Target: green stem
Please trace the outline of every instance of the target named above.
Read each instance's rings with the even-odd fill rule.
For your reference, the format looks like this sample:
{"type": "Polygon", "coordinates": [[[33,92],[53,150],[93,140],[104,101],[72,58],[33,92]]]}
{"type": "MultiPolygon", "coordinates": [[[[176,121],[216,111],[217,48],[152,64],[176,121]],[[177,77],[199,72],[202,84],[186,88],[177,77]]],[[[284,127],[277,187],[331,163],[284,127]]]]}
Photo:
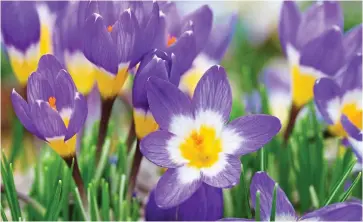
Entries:
{"type": "Polygon", "coordinates": [[[274,188],[273,193],[272,204],[270,217],[270,221],[275,221],[276,209],[276,205],[277,191],[278,185],[276,182],[274,188]]]}
{"type": "Polygon", "coordinates": [[[261,221],[260,214],[260,192],[259,189],[256,193],[256,202],[255,213],[255,217],[256,221],[261,221]]]}

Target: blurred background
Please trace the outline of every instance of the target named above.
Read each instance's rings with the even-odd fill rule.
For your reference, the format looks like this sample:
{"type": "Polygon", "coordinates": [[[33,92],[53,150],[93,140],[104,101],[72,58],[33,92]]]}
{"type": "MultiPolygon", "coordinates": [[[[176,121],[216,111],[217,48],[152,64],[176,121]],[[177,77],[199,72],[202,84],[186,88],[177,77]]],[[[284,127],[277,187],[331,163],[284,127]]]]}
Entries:
{"type": "MultiPolygon", "coordinates": [[[[286,62],[280,47],[277,30],[280,10],[282,1],[273,1],[189,1],[177,2],[176,4],[180,14],[185,15],[204,4],[208,4],[211,8],[214,14],[214,23],[225,22],[225,17],[237,12],[238,17],[231,43],[225,56],[222,62],[229,76],[233,89],[233,94],[235,103],[245,103],[246,97],[251,94],[258,87],[262,71],[268,67],[275,66],[284,67],[286,62]]],[[[29,133],[23,130],[13,111],[10,97],[13,87],[19,92],[21,89],[14,75],[8,60],[6,49],[1,40],[1,148],[11,162],[15,161],[14,165],[15,171],[15,182],[18,190],[26,192],[30,189],[32,174],[32,167],[37,160],[38,155],[45,144],[39,141],[29,133]],[[23,176],[18,178],[18,174],[23,176]]],[[[356,25],[362,22],[362,13],[361,2],[357,1],[341,1],[344,12],[344,29],[347,30],[356,25]]],[[[113,112],[118,112],[117,117],[113,117],[114,124],[117,125],[116,129],[122,132],[127,132],[128,127],[131,117],[124,100],[118,100],[113,112]]],[[[98,119],[99,113],[99,106],[95,101],[90,108],[93,114],[89,118],[98,119]]],[[[311,2],[306,1],[298,3],[303,9],[309,6],[311,2]]],[[[123,90],[128,90],[126,83],[123,90]]],[[[94,101],[98,100],[97,95],[94,101]]],[[[127,133],[121,133],[122,136],[127,133]]],[[[252,104],[254,100],[252,96],[252,104]]]]}

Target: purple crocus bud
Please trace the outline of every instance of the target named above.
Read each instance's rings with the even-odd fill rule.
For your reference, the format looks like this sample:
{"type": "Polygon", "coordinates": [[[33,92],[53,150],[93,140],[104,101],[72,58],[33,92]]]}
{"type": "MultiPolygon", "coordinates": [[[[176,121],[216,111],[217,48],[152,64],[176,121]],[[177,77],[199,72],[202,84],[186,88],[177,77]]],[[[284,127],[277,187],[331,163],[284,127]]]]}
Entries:
{"type": "Polygon", "coordinates": [[[41,139],[49,143],[49,146],[53,148],[60,156],[65,157],[70,156],[75,154],[76,144],[76,133],[82,128],[87,116],[87,103],[85,99],[76,89],[71,77],[53,55],[43,55],[39,61],[38,69],[30,75],[27,87],[27,102],[14,90],[11,97],[15,113],[26,129],[41,139]]]}
{"type": "Polygon", "coordinates": [[[279,29],[279,34],[281,45],[288,59],[290,66],[290,71],[292,78],[292,97],[294,105],[299,109],[313,98],[313,86],[316,79],[324,77],[330,77],[335,76],[348,60],[346,55],[345,48],[354,47],[357,45],[347,40],[347,47],[344,47],[343,31],[343,16],[342,11],[338,2],[322,2],[316,3],[309,7],[305,12],[301,13],[295,3],[291,1],[284,1],[281,11],[279,29]]]}
{"type": "Polygon", "coordinates": [[[240,156],[256,151],[269,141],[279,132],[281,125],[279,120],[275,117],[267,115],[251,115],[238,118],[228,124],[230,116],[232,101],[231,89],[224,69],[219,66],[213,66],[203,75],[196,88],[193,99],[191,99],[171,83],[156,77],[149,78],[147,86],[147,98],[152,115],[159,126],[159,130],[151,133],[142,139],[140,146],[141,151],[147,159],[159,166],[169,168],[159,181],[155,189],[155,202],[161,208],[170,208],[181,204],[194,194],[203,183],[219,188],[225,188],[232,187],[238,183],[241,171],[240,156]]]}
{"type": "Polygon", "coordinates": [[[153,190],[150,194],[149,199],[146,206],[145,213],[145,219],[148,221],[213,221],[221,219],[223,215],[223,196],[222,189],[213,187],[206,184],[202,184],[194,194],[188,199],[183,203],[175,207],[167,209],[163,209],[158,207],[155,201],[155,191],[153,190]]]}
{"type": "Polygon", "coordinates": [[[1,1],[1,31],[4,43],[6,47],[10,62],[15,75],[21,85],[25,85],[27,82],[29,74],[36,70],[37,64],[40,57],[40,22],[34,2],[23,2],[19,1],[7,2],[1,1]]]}

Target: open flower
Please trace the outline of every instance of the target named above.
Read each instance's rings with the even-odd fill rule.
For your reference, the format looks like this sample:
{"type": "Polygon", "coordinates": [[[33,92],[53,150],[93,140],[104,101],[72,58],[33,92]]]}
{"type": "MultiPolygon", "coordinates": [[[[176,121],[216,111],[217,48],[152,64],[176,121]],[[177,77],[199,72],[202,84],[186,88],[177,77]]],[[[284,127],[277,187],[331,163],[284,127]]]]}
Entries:
{"type": "Polygon", "coordinates": [[[144,2],[103,2],[80,2],[81,9],[78,16],[84,16],[86,19],[83,26],[83,52],[86,58],[97,67],[96,76],[97,82],[102,98],[106,99],[115,97],[120,90],[126,80],[128,69],[136,65],[143,54],[152,49],[158,32],[160,17],[158,3],[154,2],[152,5],[152,11],[150,12],[144,2]]]}
{"type": "Polygon", "coordinates": [[[325,122],[329,124],[328,130],[333,134],[340,137],[347,137],[349,133],[350,136],[357,140],[362,140],[361,130],[362,130],[362,54],[357,54],[351,61],[341,74],[335,80],[327,78],[318,79],[314,86],[314,92],[315,102],[325,121],[325,122]],[[342,122],[347,118],[352,123],[352,127],[343,127],[342,122]]]}
{"type": "Polygon", "coordinates": [[[204,183],[214,187],[225,188],[238,184],[241,171],[240,156],[257,150],[269,141],[277,134],[281,127],[280,122],[276,117],[265,115],[252,115],[239,118],[227,124],[230,115],[232,102],[231,89],[224,69],[219,66],[213,66],[205,74],[198,83],[192,100],[172,84],[159,78],[151,77],[147,86],[147,94],[150,110],[159,126],[159,130],[148,135],[140,142],[140,149],[144,156],[152,162],[159,166],[169,168],[159,181],[155,190],[155,200],[157,205],[162,208],[171,208],[185,201],[204,183]]]}
{"type": "Polygon", "coordinates": [[[206,184],[202,184],[198,189],[191,197],[181,204],[175,207],[167,209],[163,209],[158,207],[155,201],[155,191],[151,191],[145,210],[145,219],[148,221],[213,221],[221,219],[223,216],[223,196],[222,189],[213,187],[206,184]]]}
{"type": "MultiPolygon", "coordinates": [[[[362,221],[362,204],[357,202],[345,202],[332,204],[306,214],[300,218],[296,214],[294,209],[283,190],[278,186],[276,193],[276,203],[275,220],[278,221],[326,221],[362,221]]],[[[260,215],[262,221],[270,221],[270,216],[272,208],[272,200],[275,183],[265,172],[256,172],[252,179],[250,187],[250,194],[253,206],[256,207],[256,192],[260,190],[260,215]]],[[[245,221],[246,219],[231,218],[224,220],[237,221],[245,221]]]]}
{"type": "Polygon", "coordinates": [[[15,113],[26,129],[41,139],[47,142],[60,156],[65,157],[71,156],[75,154],[76,133],[82,128],[87,116],[87,103],[83,96],[77,92],[71,77],[63,68],[53,55],[43,55],[39,61],[38,69],[30,75],[27,87],[27,103],[14,89],[11,97],[15,113]]]}
{"type": "Polygon", "coordinates": [[[38,61],[41,55],[40,50],[40,22],[34,2],[22,2],[20,1],[6,2],[1,1],[1,32],[9,57],[11,66],[20,84],[23,85],[27,84],[28,76],[36,69],[38,61]]]}
{"type": "Polygon", "coordinates": [[[342,32],[343,26],[343,16],[342,11],[338,2],[321,2],[313,4],[303,13],[300,12],[296,4],[291,1],[284,1],[281,11],[279,29],[279,35],[282,48],[288,59],[290,67],[290,73],[292,77],[292,87],[291,91],[292,95],[293,105],[300,108],[313,98],[313,86],[316,79],[324,77],[333,77],[345,65],[348,58],[345,51],[342,32]]]}

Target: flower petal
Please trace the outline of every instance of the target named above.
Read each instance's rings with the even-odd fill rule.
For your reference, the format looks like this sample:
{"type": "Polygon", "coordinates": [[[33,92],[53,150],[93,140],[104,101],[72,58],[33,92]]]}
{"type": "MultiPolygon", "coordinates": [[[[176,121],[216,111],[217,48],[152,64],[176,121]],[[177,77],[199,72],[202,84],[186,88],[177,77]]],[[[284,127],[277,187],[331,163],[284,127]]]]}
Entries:
{"type": "Polygon", "coordinates": [[[195,90],[193,98],[193,103],[195,111],[196,112],[208,110],[212,110],[221,114],[225,123],[229,120],[232,104],[232,99],[231,88],[228,81],[227,76],[223,67],[217,66],[213,66],[209,69],[208,69],[198,83],[195,90]]]}
{"type": "MultiPolygon", "coordinates": [[[[213,14],[211,10],[208,5],[204,5],[199,8],[190,14],[183,18],[182,24],[184,24],[184,26],[188,26],[191,20],[193,28],[193,30],[195,34],[196,42],[196,51],[199,53],[205,46],[207,42],[209,35],[211,31],[212,27],[213,14]]],[[[186,31],[185,28],[184,31],[186,31]]]]}
{"type": "Polygon", "coordinates": [[[45,139],[39,133],[36,129],[31,118],[31,115],[29,106],[23,98],[13,89],[11,97],[12,102],[14,110],[16,114],[20,121],[23,125],[28,131],[42,139],[45,139]]]}
{"type": "Polygon", "coordinates": [[[100,1],[93,1],[89,0],[91,1],[82,1],[78,2],[77,17],[77,26],[82,29],[85,25],[86,24],[86,20],[94,14],[92,13],[99,13],[99,5],[100,1]]]}
{"type": "MultiPolygon", "coordinates": [[[[355,54],[351,59],[343,73],[339,76],[341,80],[341,94],[345,94],[354,90],[362,90],[362,54],[355,54]]],[[[360,98],[356,98],[360,100],[362,99],[360,98]]]]}
{"type": "Polygon", "coordinates": [[[74,101],[74,108],[71,116],[69,120],[69,124],[67,130],[67,132],[65,136],[65,140],[67,140],[74,136],[77,132],[78,133],[83,126],[87,118],[88,110],[87,100],[85,99],[83,95],[77,92],[76,92],[73,99],[74,101]]]}
{"type": "Polygon", "coordinates": [[[296,43],[296,38],[301,18],[300,12],[298,7],[295,2],[291,1],[284,1],[281,10],[280,14],[279,31],[279,36],[280,42],[284,52],[285,52],[286,55],[286,48],[288,44],[292,45],[295,48],[297,48],[296,43]]]}
{"type": "Polygon", "coordinates": [[[1,1],[1,31],[3,40],[5,44],[9,46],[13,46],[20,51],[25,52],[31,45],[39,42],[40,38],[40,23],[38,15],[35,7],[34,2],[10,1],[1,1]]]}
{"type": "Polygon", "coordinates": [[[344,129],[348,134],[348,135],[356,140],[361,141],[362,141],[362,131],[358,128],[350,121],[346,115],[342,115],[340,120],[342,125],[344,129]]]}
{"type": "Polygon", "coordinates": [[[212,187],[204,183],[202,183],[198,190],[188,199],[183,203],[176,207],[168,209],[162,209],[157,206],[155,202],[155,196],[154,191],[151,192],[149,198],[145,211],[145,217],[147,221],[174,221],[178,220],[185,221],[213,221],[221,219],[223,215],[223,198],[222,189],[212,187]]]}
{"type": "Polygon", "coordinates": [[[362,221],[362,205],[361,203],[349,202],[345,202],[341,203],[338,203],[330,205],[327,206],[320,209],[304,215],[301,219],[302,220],[309,220],[330,221],[362,221]]]}
{"type": "Polygon", "coordinates": [[[64,68],[57,59],[56,57],[50,54],[46,54],[41,57],[38,63],[38,67],[36,71],[39,74],[45,79],[49,82],[50,86],[54,89],[55,83],[55,79],[60,70],[64,68]]]}
{"type": "Polygon", "coordinates": [[[166,209],[176,206],[182,203],[192,196],[202,183],[200,178],[201,176],[199,170],[198,170],[184,166],[179,168],[173,169],[168,169],[165,173],[160,179],[156,187],[155,192],[155,200],[158,207],[166,209]]]}
{"type": "Polygon", "coordinates": [[[139,67],[135,76],[132,94],[132,100],[134,108],[142,108],[146,112],[149,108],[148,100],[147,99],[146,84],[148,80],[151,76],[155,76],[164,80],[168,80],[167,61],[160,57],[156,54],[152,54],[153,57],[148,61],[148,56],[142,61],[139,67]]]}
{"type": "Polygon", "coordinates": [[[358,53],[362,53],[362,24],[360,24],[350,30],[349,31],[349,32],[345,34],[343,41],[345,52],[347,58],[347,62],[348,61],[354,56],[358,53]]]}
{"type": "Polygon", "coordinates": [[[301,49],[301,53],[300,64],[305,67],[313,68],[313,69],[321,72],[326,75],[332,76],[336,74],[340,68],[344,65],[346,61],[344,53],[344,49],[341,30],[335,26],[307,44],[301,49]]]}
{"type": "Polygon", "coordinates": [[[318,80],[317,80],[314,86],[314,100],[316,105],[318,109],[325,121],[329,124],[335,124],[338,120],[339,122],[340,114],[340,109],[341,105],[340,96],[340,89],[338,85],[332,80],[328,78],[322,78],[318,80]]]}
{"type": "Polygon", "coordinates": [[[343,12],[340,6],[339,2],[331,2],[323,1],[325,2],[312,4],[302,16],[297,35],[297,40],[296,40],[298,48],[304,47],[307,43],[316,38],[329,29],[333,26],[337,26],[341,31],[343,28],[343,12]],[[305,33],[309,33],[308,35],[305,33]]]}
{"type": "Polygon", "coordinates": [[[244,155],[249,153],[254,152],[261,148],[267,143],[278,133],[281,128],[281,124],[279,119],[273,116],[261,114],[251,115],[240,117],[234,120],[224,129],[222,133],[223,147],[223,152],[233,155],[237,156],[244,155]]]}
{"type": "Polygon", "coordinates": [[[147,90],[147,96],[150,109],[156,121],[159,125],[161,129],[168,130],[171,126],[173,117],[182,116],[193,116],[191,100],[182,92],[175,86],[171,83],[156,77],[152,77],[148,79],[147,90]]]}
{"type": "Polygon", "coordinates": [[[140,146],[140,150],[145,157],[152,162],[160,167],[173,168],[179,167],[183,164],[187,162],[181,158],[181,154],[177,155],[174,154],[179,152],[178,149],[179,149],[178,144],[174,145],[173,140],[175,135],[169,132],[160,130],[149,134],[141,140],[140,146]]]}
{"type": "Polygon", "coordinates": [[[220,153],[218,161],[212,166],[208,168],[201,168],[202,174],[202,180],[209,185],[214,187],[223,188],[229,188],[234,186],[239,183],[241,171],[241,163],[238,157],[227,154],[220,153]]]}
{"type": "Polygon", "coordinates": [[[98,67],[102,68],[108,72],[116,75],[118,71],[118,55],[114,44],[112,40],[111,36],[106,29],[103,19],[99,14],[95,13],[86,20],[84,27],[83,42],[83,52],[86,58],[98,67]]]}
{"type": "Polygon", "coordinates": [[[57,110],[61,113],[63,109],[73,109],[74,105],[74,101],[76,90],[76,88],[72,79],[70,75],[66,70],[62,69],[63,70],[60,70],[56,78],[55,93],[56,102],[57,110]]]}
{"type": "Polygon", "coordinates": [[[113,41],[116,45],[116,49],[118,56],[118,64],[130,62],[132,60],[136,46],[141,43],[137,39],[139,35],[139,27],[134,12],[129,9],[121,13],[120,17],[114,25],[111,34],[113,41]]]}
{"type": "Polygon", "coordinates": [[[54,84],[52,87],[48,79],[44,78],[41,74],[37,72],[33,72],[29,77],[27,87],[27,99],[29,103],[30,104],[34,103],[38,100],[46,101],[47,102],[50,97],[55,97],[55,93],[54,84]]]}
{"type": "MultiPolygon", "coordinates": [[[[256,201],[256,192],[260,190],[260,213],[262,221],[269,221],[270,217],[272,204],[273,194],[275,183],[265,172],[256,172],[252,179],[250,187],[250,194],[253,207],[255,207],[256,201]]],[[[282,189],[278,186],[276,194],[276,219],[280,216],[296,218],[295,210],[282,189]]]]}
{"type": "Polygon", "coordinates": [[[67,130],[62,119],[58,113],[58,112],[52,109],[49,105],[49,104],[43,101],[38,101],[32,104],[31,105],[31,116],[34,124],[37,130],[40,134],[44,136],[44,138],[48,140],[49,139],[57,137],[62,137],[66,134],[66,130],[67,130]]]}

